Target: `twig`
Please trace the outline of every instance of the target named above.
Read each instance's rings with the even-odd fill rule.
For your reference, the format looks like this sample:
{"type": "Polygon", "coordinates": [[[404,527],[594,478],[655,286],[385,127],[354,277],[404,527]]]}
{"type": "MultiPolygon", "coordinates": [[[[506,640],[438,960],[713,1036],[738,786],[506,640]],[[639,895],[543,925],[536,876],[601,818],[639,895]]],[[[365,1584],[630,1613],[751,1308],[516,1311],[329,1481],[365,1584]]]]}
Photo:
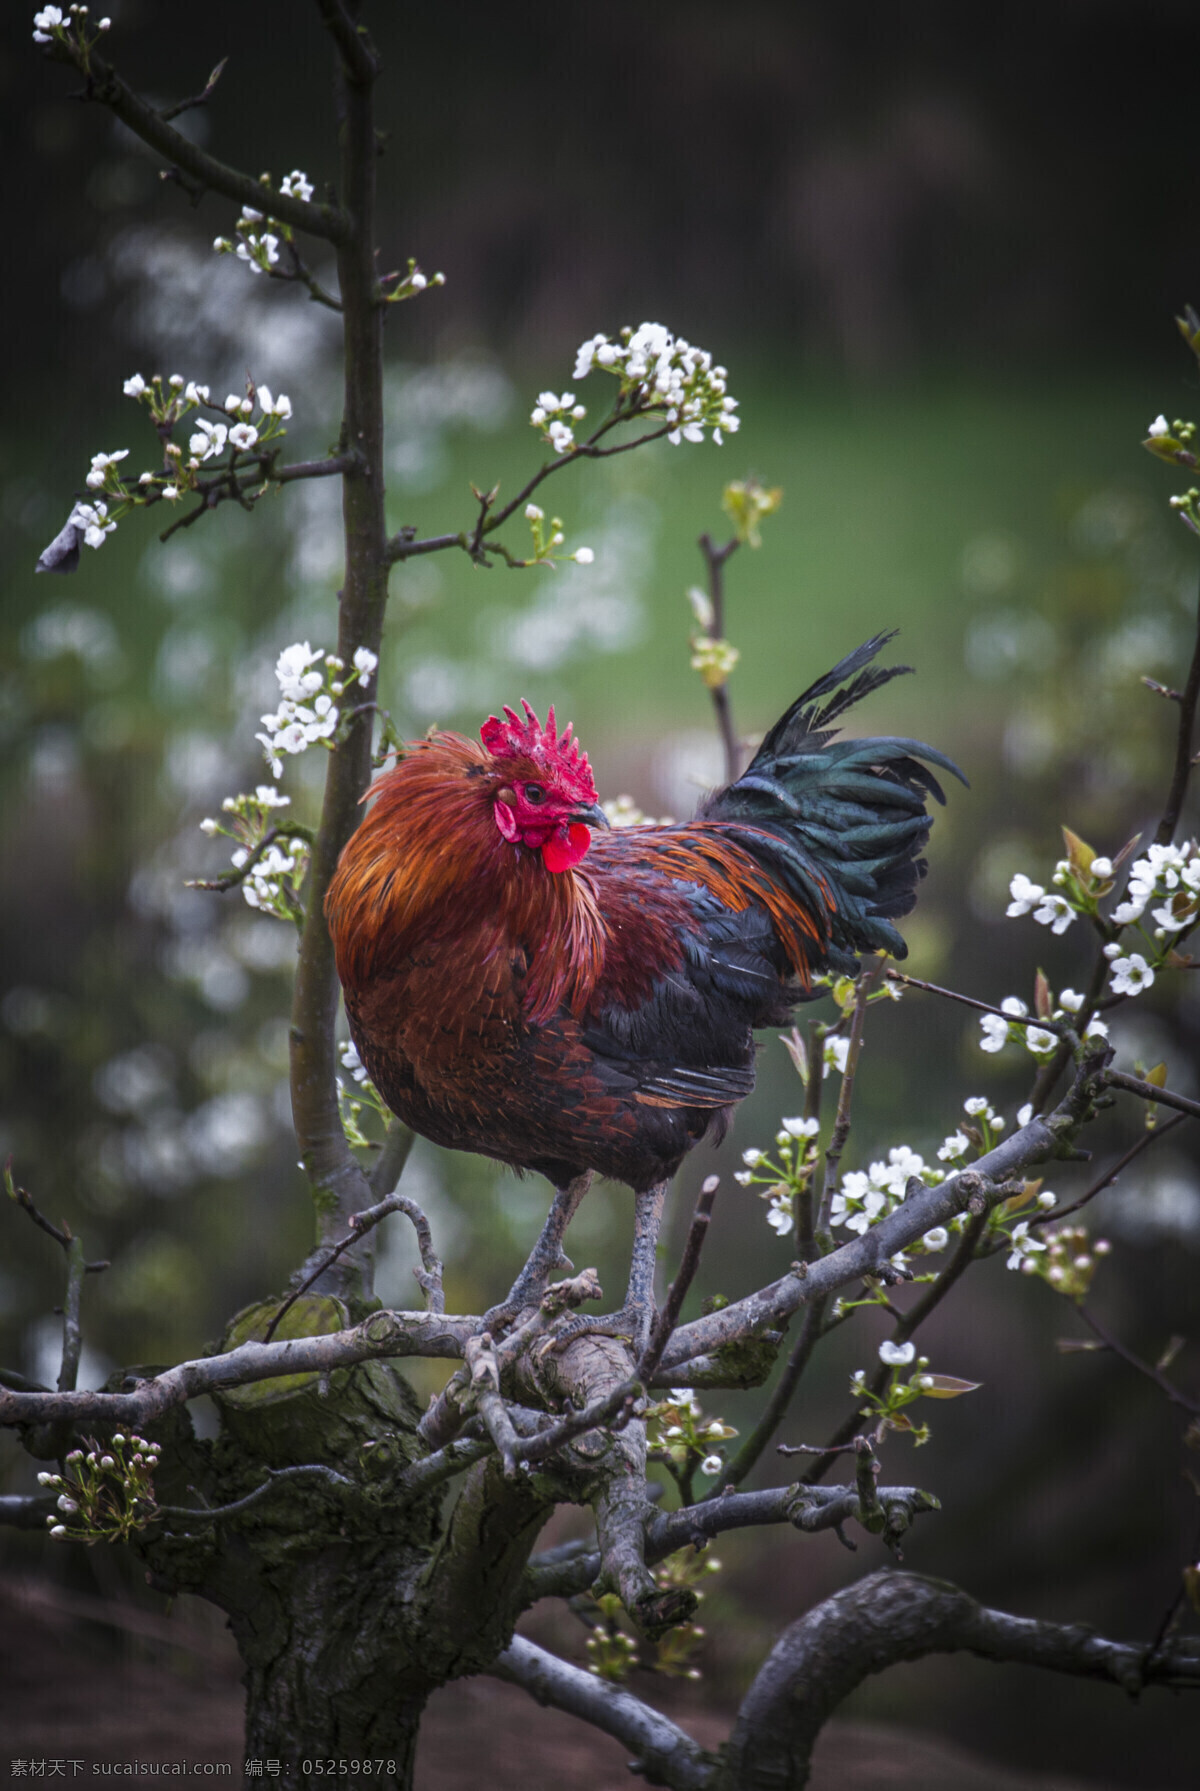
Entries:
{"type": "Polygon", "coordinates": [[[349,215],[328,205],[311,203],[267,189],[255,178],[221,162],[171,126],[163,114],[133,92],[110,64],[92,50],[89,67],[69,34],[47,48],[54,59],[70,63],[85,77],[84,97],[102,103],[136,135],[201,188],[222,194],[237,204],[263,212],[295,229],[339,244],[347,239],[353,226],[349,215]]]}
{"type": "Polygon", "coordinates": [[[707,1236],[720,1178],[714,1175],[706,1178],[699,1194],[678,1270],[663,1307],[657,1316],[646,1350],[637,1368],[637,1375],[645,1385],[649,1385],[668,1341],[678,1322],[684,1299],[694,1278],[707,1236]]]}
{"type": "Polygon", "coordinates": [[[470,1379],[463,1403],[474,1405],[501,1458],[505,1478],[515,1478],[520,1440],[505,1407],[500,1391],[499,1370],[490,1333],[486,1332],[469,1339],[465,1347],[465,1356],[470,1379]]]}
{"type": "Polygon", "coordinates": [[[379,75],[380,63],[365,27],[358,25],[347,12],[340,0],[317,0],[317,7],[323,24],[335,41],[348,79],[359,85],[369,84],[379,75]]]}
{"type": "Polygon", "coordinates": [[[155,1505],[152,1522],[161,1517],[190,1520],[204,1523],[216,1522],[241,1513],[255,1505],[282,1482],[302,1476],[318,1476],[330,1484],[353,1489],[355,1482],[325,1464],[303,1464],[277,1469],[267,1469],[268,1479],[243,1498],[220,1507],[196,1507],[155,1505]]]}
{"type": "MultiPolygon", "coordinates": [[[[699,538],[698,544],[706,562],[709,584],[709,596],[713,614],[711,633],[715,640],[725,640],[724,611],[724,565],[742,543],[736,535],[718,548],[706,531],[699,538]]],[[[733,723],[727,683],[723,681],[710,689],[718,729],[722,740],[725,758],[726,780],[733,783],[741,771],[739,743],[733,723]]]]}
{"type": "Polygon", "coordinates": [[[1200,1415],[1200,1401],[1181,1392],[1161,1370],[1140,1358],[1109,1331],[1084,1305],[1080,1304],[1078,1308],[1080,1316],[1104,1346],[1118,1356],[1139,1373],[1154,1382],[1172,1403],[1193,1415],[1200,1415]]]}
{"type": "MultiPolygon", "coordinates": [[[[968,1217],[958,1244],[948,1264],[915,1304],[899,1318],[893,1333],[893,1341],[900,1344],[909,1340],[946,1296],[974,1259],[976,1247],[987,1222],[987,1213],[981,1212],[968,1217]]],[[[828,1472],[839,1452],[856,1446],[853,1439],[863,1421],[858,1404],[843,1421],[820,1454],[821,1458],[805,1477],[805,1484],[815,1484],[828,1472]]],[[[877,1398],[881,1396],[890,1377],[890,1368],[880,1363],[868,1384],[868,1391],[877,1398]]]]}
{"type": "Polygon", "coordinates": [[[1192,765],[1192,747],[1197,707],[1200,702],[1200,606],[1198,606],[1196,634],[1188,677],[1180,700],[1175,759],[1171,782],[1163,813],[1156,830],[1155,843],[1163,845],[1172,842],[1186,796],[1192,765]]]}
{"type": "Polygon", "coordinates": [[[823,1333],[827,1299],[819,1298],[806,1307],[799,1336],[760,1420],[725,1471],[725,1482],[737,1486],[747,1477],[782,1422],[816,1345],[823,1333]]]}
{"type": "Polygon", "coordinates": [[[815,1226],[816,1243],[823,1251],[831,1248],[830,1212],[840,1159],[850,1132],[853,1091],[861,1048],[865,1013],[869,997],[883,976],[886,964],[886,957],[879,959],[872,970],[860,974],[851,1026],[848,1054],[841,1085],[832,1134],[825,1153],[822,1195],[815,1226]]]}
{"type": "Polygon", "coordinates": [[[1144,1130],[1135,1142],[1104,1175],[1097,1179],[1079,1199],[1064,1208],[1057,1207],[1033,1217],[1029,1222],[1030,1229],[1055,1223],[1080,1210],[1099,1194],[1113,1184],[1130,1164],[1145,1150],[1157,1140],[1163,1138],[1187,1119],[1188,1115],[1179,1113],[1164,1125],[1144,1130]]]}
{"type": "MultiPolygon", "coordinates": [[[[261,496],[272,483],[281,485],[302,480],[346,475],[357,466],[357,457],[352,455],[334,456],[320,460],[292,463],[280,468],[275,467],[273,453],[255,457],[256,471],[240,481],[233,466],[212,477],[197,481],[193,491],[201,500],[195,508],[179,517],[159,535],[160,542],[165,542],[182,529],[189,528],[223,502],[233,500],[247,508],[261,496]]],[[[161,493],[153,492],[144,500],[146,508],[162,500],[161,493]]]]}
{"type": "Polygon", "coordinates": [[[544,1459],[575,1437],[604,1424],[609,1424],[613,1431],[621,1430],[632,1414],[637,1401],[643,1396],[643,1389],[639,1380],[632,1378],[619,1384],[603,1397],[540,1433],[532,1440],[521,1445],[521,1458],[524,1463],[531,1464],[544,1459]]]}
{"type": "MultiPolygon", "coordinates": [[[[61,1228],[44,1216],[36,1205],[28,1191],[16,1184],[12,1174],[12,1159],[10,1155],[5,1165],[4,1172],[5,1189],[9,1196],[39,1228],[52,1238],[66,1251],[73,1241],[73,1234],[65,1222],[61,1228]]],[[[84,1262],[84,1271],[90,1273],[99,1273],[111,1265],[108,1258],[84,1262]]]]}
{"type": "Polygon", "coordinates": [[[297,824],[272,826],[248,854],[243,864],[214,879],[188,879],[184,887],[220,893],[224,893],[240,885],[251,872],[267,850],[279,839],[298,839],[310,845],[313,838],[313,829],[297,824]]]}
{"type": "Polygon", "coordinates": [[[158,116],[164,123],[169,122],[187,111],[207,104],[219,81],[228,63],[229,57],[223,57],[211,72],[203,89],[197,94],[169,106],[158,109],[158,116]]]}
{"type": "Polygon", "coordinates": [[[269,1345],[284,1316],[341,1255],[393,1212],[402,1211],[410,1218],[416,1231],[423,1268],[413,1273],[426,1295],[427,1311],[439,1315],[444,1314],[444,1298],[441,1285],[442,1264],[434,1253],[429,1223],[421,1208],[407,1196],[394,1192],[378,1204],[350,1217],[350,1231],[334,1245],[280,1306],[270,1321],[262,1341],[269,1345]]]}
{"type": "Polygon", "coordinates": [[[937,995],[981,1012],[995,1015],[1014,1025],[1039,1028],[1057,1036],[1069,1044],[1076,1038],[1073,1023],[1040,1018],[1035,1015],[1019,1015],[1008,1013],[1003,1009],[909,975],[890,967],[885,972],[887,980],[937,995]]]}
{"type": "Polygon", "coordinates": [[[1110,1085],[1131,1093],[1148,1102],[1168,1106],[1193,1117],[1200,1117],[1200,1104],[1165,1088],[1160,1088],[1150,1083],[1122,1072],[1110,1069],[1105,1072],[1104,1080],[1110,1085]]]}

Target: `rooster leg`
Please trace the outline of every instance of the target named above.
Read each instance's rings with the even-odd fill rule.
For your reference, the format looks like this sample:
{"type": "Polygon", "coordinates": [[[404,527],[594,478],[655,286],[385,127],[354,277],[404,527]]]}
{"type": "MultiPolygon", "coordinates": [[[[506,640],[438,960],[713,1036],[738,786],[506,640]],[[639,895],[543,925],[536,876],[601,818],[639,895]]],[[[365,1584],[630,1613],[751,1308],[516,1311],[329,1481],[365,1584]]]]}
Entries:
{"type": "Polygon", "coordinates": [[[547,1290],[552,1275],[562,1268],[570,1272],[574,1267],[563,1251],[562,1245],[566,1230],[593,1178],[592,1171],[586,1171],[556,1193],[541,1234],[525,1265],[505,1300],[485,1314],[482,1327],[495,1335],[514,1320],[523,1309],[537,1305],[547,1290]]]}
{"type": "Polygon", "coordinates": [[[630,1338],[637,1359],[645,1353],[656,1314],[654,1291],[657,1245],[669,1182],[664,1182],[636,1195],[634,1243],[625,1305],[618,1313],[593,1317],[581,1314],[565,1320],[556,1328],[555,1347],[560,1348],[582,1334],[593,1333],[630,1338]]]}

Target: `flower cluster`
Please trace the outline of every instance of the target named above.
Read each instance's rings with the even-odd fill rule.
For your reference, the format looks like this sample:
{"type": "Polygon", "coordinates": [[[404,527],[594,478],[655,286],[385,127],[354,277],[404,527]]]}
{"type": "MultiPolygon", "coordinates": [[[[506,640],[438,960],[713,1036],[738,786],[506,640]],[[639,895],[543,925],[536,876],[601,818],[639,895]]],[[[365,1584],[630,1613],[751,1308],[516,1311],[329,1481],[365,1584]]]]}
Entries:
{"type": "Polygon", "coordinates": [[[855,1370],[850,1381],[851,1397],[862,1402],[859,1415],[877,1420],[877,1438],[890,1429],[909,1433],[916,1447],[928,1441],[931,1433],[928,1425],[916,1425],[905,1413],[905,1408],[921,1397],[952,1399],[977,1389],[982,1384],[930,1372],[929,1358],[916,1355],[916,1345],[908,1340],[901,1343],[885,1341],[878,1346],[878,1357],[884,1367],[891,1370],[890,1379],[878,1394],[868,1387],[865,1370],[855,1370]],[[903,1379],[901,1371],[910,1367],[914,1371],[903,1379]]]}
{"type": "MultiPolygon", "coordinates": [[[[1007,1249],[1007,1269],[1034,1272],[1038,1255],[1044,1251],[1045,1245],[1030,1229],[1031,1221],[1054,1208],[1058,1197],[1038,1180],[1025,1183],[1019,1192],[991,1211],[988,1220],[989,1235],[997,1245],[1007,1249]]],[[[1018,1123],[1024,1124],[1031,1115],[1029,1108],[1023,1108],[1018,1115],[1018,1123]]]]}
{"type": "Polygon", "coordinates": [[[84,544],[97,549],[131,510],[159,500],[174,503],[197,486],[200,467],[228,453],[228,461],[214,471],[234,470],[238,454],[261,448],[285,434],[282,425],[293,414],[290,400],[284,393],[275,398],[268,387],[250,384],[245,394],[230,394],[222,407],[211,402],[209,387],[175,374],[166,379],[156,374],[148,381],[137,371],[123,382],[123,393],[145,406],[155,430],[163,441],[164,467],[157,472],[144,471],[131,483],[120,469],[131,451],[124,448],[93,455],[85,484],[96,495],[90,502],[76,504],[70,520],[82,531],[84,544]],[[169,435],[178,423],[198,409],[208,411],[215,420],[203,416],[194,418],[186,449],[169,435]],[[257,405],[259,415],[257,423],[251,421],[257,405]]]}
{"type": "MultiPolygon", "coordinates": [[[[1028,1006],[1019,998],[1010,995],[1000,1002],[1001,1014],[986,1014],[980,1017],[980,1049],[990,1053],[1000,1052],[1009,1041],[1023,1044],[1040,1063],[1046,1061],[1058,1047],[1059,1039],[1055,1033],[1036,1023],[1022,1023],[1029,1014],[1028,1006]]],[[[1063,989],[1056,1006],[1046,991],[1046,998],[1039,1003],[1039,1018],[1062,1022],[1070,1022],[1083,1005],[1084,997],[1073,989],[1063,989]]],[[[1097,1018],[1091,1018],[1085,1030],[1085,1038],[1108,1037],[1108,1026],[1097,1018]]]]}
{"type": "Polygon", "coordinates": [[[228,821],[206,818],[200,824],[201,831],[211,836],[223,836],[236,842],[231,861],[246,904],[256,910],[294,921],[303,915],[299,894],[308,867],[311,830],[281,821],[278,811],[290,805],[290,798],[281,794],[273,785],[261,784],[253,792],[225,798],[221,808],[228,821]]]}
{"type": "Polygon", "coordinates": [[[1152,844],[1131,866],[1125,900],[1112,910],[1111,920],[1121,926],[1141,923],[1147,908],[1155,900],[1161,904],[1150,913],[1155,924],[1154,937],[1159,943],[1188,931],[1195,923],[1200,909],[1200,846],[1194,839],[1177,846],[1152,844]]]}
{"type": "Polygon", "coordinates": [[[647,1437],[655,1459],[667,1463],[677,1475],[688,1477],[699,1467],[699,1471],[710,1478],[719,1474],[724,1466],[724,1456],[715,1446],[738,1434],[733,1427],[719,1419],[706,1419],[694,1394],[689,1389],[672,1389],[667,1400],[654,1405],[647,1414],[647,1437]]]}
{"type": "Polygon", "coordinates": [[[594,562],[594,552],[590,547],[582,546],[569,555],[558,552],[565,542],[564,525],[560,517],[552,516],[547,524],[544,511],[536,504],[531,502],[525,506],[524,515],[530,526],[534,550],[532,559],[518,563],[522,565],[554,565],[560,559],[587,566],[594,562]]]}
{"type": "MultiPolygon", "coordinates": [[[[1116,871],[1125,853],[1115,860],[1095,854],[1085,843],[1064,829],[1069,855],[1057,863],[1050,890],[1019,873],[1011,879],[1008,912],[1010,918],[1032,913],[1034,920],[1062,934],[1078,914],[1093,917],[1110,932],[1136,925],[1146,942],[1146,951],[1128,953],[1114,940],[1105,949],[1112,963],[1111,985],[1117,994],[1135,995],[1152,986],[1156,970],[1169,961],[1172,951],[1200,919],[1200,844],[1191,839],[1180,844],[1153,844],[1132,864],[1124,897],[1104,916],[1099,904],[1114,892],[1116,871]],[[1152,935],[1143,922],[1148,908],[1153,925],[1152,935]]],[[[984,1049],[999,1050],[1010,1031],[994,1017],[984,1023],[984,1049]]]]}
{"type": "Polygon", "coordinates": [[[347,1041],[340,1046],[341,1065],[350,1073],[356,1088],[348,1091],[341,1077],[335,1077],[340,1118],[347,1141],[353,1148],[378,1149],[378,1141],[370,1138],[363,1128],[361,1118],[364,1108],[374,1113],[386,1127],[391,1117],[390,1111],[370,1079],[353,1042],[347,1041]]]}
{"type": "MultiPolygon", "coordinates": [[[[1158,458],[1194,471],[1197,463],[1194,445],[1198,428],[1195,422],[1179,418],[1169,422],[1164,414],[1159,414],[1150,426],[1143,445],[1158,458]]],[[[1170,506],[1193,533],[1200,534],[1200,488],[1193,486],[1184,493],[1172,496],[1169,500],[1170,506]]],[[[1194,353],[1196,348],[1192,326],[1194,314],[1177,320],[1194,353]]]]}
{"type": "Polygon", "coordinates": [[[87,1450],[76,1448],[65,1457],[66,1475],[39,1472],[38,1481],[43,1487],[60,1489],[57,1501],[58,1512],[48,1517],[49,1535],[59,1541],[80,1541],[90,1545],[100,1541],[124,1541],[152,1520],[156,1511],[152,1478],[160,1462],[161,1446],[136,1435],[127,1436],[117,1431],[107,1446],[89,1438],[87,1450]]]}
{"type": "Polygon", "coordinates": [[[40,44],[66,40],[73,33],[76,42],[86,55],[99,39],[111,29],[112,20],[103,16],[90,31],[88,23],[89,7],[85,4],[71,4],[65,10],[57,5],[46,5],[33,16],[33,42],[40,44]]]}
{"type": "Polygon", "coordinates": [[[418,296],[430,288],[437,288],[445,285],[445,274],[439,271],[432,276],[425,276],[414,259],[410,258],[407,265],[407,273],[402,276],[398,272],[390,275],[381,283],[385,288],[385,296],[388,303],[401,302],[418,296]]]}
{"type": "Polygon", "coordinates": [[[291,645],[279,655],[275,670],[282,697],[277,709],[261,717],[266,732],[256,733],[274,777],[282,776],[282,757],[299,755],[316,743],[331,749],[340,719],[338,701],[354,684],[366,691],[378,665],[377,656],[365,647],[356,648],[351,668],[347,669],[343,660],[305,642],[291,645]]]}
{"type": "MultiPolygon", "coordinates": [[[[852,1171],[843,1176],[840,1188],[833,1196],[830,1213],[831,1224],[843,1226],[846,1230],[862,1235],[904,1202],[909,1182],[914,1179],[927,1186],[936,1186],[945,1179],[945,1172],[927,1164],[922,1156],[905,1144],[889,1150],[887,1161],[873,1161],[866,1171],[852,1171]]],[[[948,1240],[945,1228],[937,1227],[909,1249],[920,1253],[942,1249],[948,1240]]],[[[904,1263],[896,1261],[895,1266],[902,1267],[904,1263]]]]}
{"type": "MultiPolygon", "coordinates": [[[[721,1562],[710,1556],[706,1548],[689,1546],[666,1558],[654,1571],[653,1578],[661,1590],[690,1590],[699,1602],[706,1596],[701,1584],[708,1576],[721,1570],[721,1562]]],[[[706,1633],[699,1624],[687,1623],[676,1626],[658,1641],[652,1668],[665,1676],[698,1680],[702,1676],[694,1661],[706,1633]]]]}
{"type": "Polygon", "coordinates": [[[604,1592],[595,1602],[599,1621],[591,1626],[591,1632],[585,1645],[589,1672],[613,1684],[622,1684],[637,1659],[637,1645],[619,1623],[623,1608],[618,1594],[604,1592]]]}
{"type": "Polygon", "coordinates": [[[736,1173],[734,1179],[743,1187],[758,1186],[759,1198],[768,1202],[767,1222],[781,1238],[791,1232],[795,1224],[796,1197],[810,1192],[815,1168],[819,1122],[815,1119],[797,1117],[783,1119],[776,1138],[779,1154],[775,1158],[754,1147],[743,1151],[744,1170],[736,1173]]]}
{"type": "Polygon", "coordinates": [[[959,1125],[955,1131],[946,1137],[937,1152],[938,1159],[960,1168],[972,1146],[978,1153],[990,1150],[1007,1122],[998,1115],[984,1096],[972,1096],[964,1100],[964,1110],[968,1117],[967,1123],[959,1125]]]}
{"type": "Polygon", "coordinates": [[[530,416],[530,423],[540,431],[545,439],[559,455],[575,447],[575,436],[570,422],[578,422],[586,416],[586,407],[576,402],[574,393],[557,394],[545,390],[539,396],[530,416]]]}
{"type": "Polygon", "coordinates": [[[1087,1229],[1080,1225],[1062,1227],[1045,1233],[1040,1256],[1026,1254],[1019,1265],[1024,1272],[1037,1274],[1055,1291],[1079,1303],[1087,1296],[1099,1260],[1111,1252],[1111,1242],[1102,1238],[1092,1243],[1087,1229]]]}
{"type": "Polygon", "coordinates": [[[727,640],[714,636],[715,615],[711,599],[700,586],[691,586],[686,595],[698,625],[697,631],[690,636],[691,668],[699,672],[708,688],[713,691],[722,688],[739,661],[740,651],[727,640]]]}
{"type": "Polygon", "coordinates": [[[727,372],[706,352],[675,336],[661,324],[645,322],[636,330],[624,328],[615,340],[598,333],[580,346],[573,375],[579,381],[597,367],[619,379],[618,403],[627,414],[661,414],[670,426],[667,439],[673,443],[702,441],[707,428],[716,444],[738,429],[737,400],[727,395],[727,372]]]}

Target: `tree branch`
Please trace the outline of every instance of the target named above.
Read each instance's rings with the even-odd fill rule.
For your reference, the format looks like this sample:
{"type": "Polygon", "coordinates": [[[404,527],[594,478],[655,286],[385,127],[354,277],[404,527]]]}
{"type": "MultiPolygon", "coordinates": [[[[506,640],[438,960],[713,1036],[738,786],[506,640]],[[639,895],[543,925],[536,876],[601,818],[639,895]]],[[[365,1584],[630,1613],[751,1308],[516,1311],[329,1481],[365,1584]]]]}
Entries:
{"type": "Polygon", "coordinates": [[[1165,1088],[1160,1088],[1139,1078],[1111,1069],[1105,1073],[1105,1080],[1110,1085],[1136,1095],[1145,1101],[1170,1107],[1184,1114],[1194,1117],[1200,1117],[1200,1104],[1165,1088]]]}
{"type": "Polygon", "coordinates": [[[813,1263],[795,1265],[780,1281],[678,1329],[666,1349],[657,1378],[668,1377],[683,1363],[770,1328],[777,1328],[804,1304],[866,1275],[878,1276],[880,1265],[928,1231],[980,1202],[984,1211],[1003,1198],[1002,1183],[1062,1150],[1089,1113],[1098,1077],[1110,1054],[1107,1047],[1088,1054],[1066,1096],[1050,1118],[1034,1118],[970,1167],[936,1187],[922,1187],[878,1224],[813,1263]]]}
{"type": "Polygon", "coordinates": [[[696,1273],[710,1224],[713,1207],[720,1184],[720,1177],[713,1175],[704,1180],[696,1205],[678,1270],[663,1307],[657,1316],[649,1342],[637,1369],[638,1376],[647,1386],[657,1368],[663,1352],[677,1324],[684,1299],[696,1273]]]}
{"type": "MultiPolygon", "coordinates": [[[[708,570],[709,594],[713,615],[711,635],[717,641],[725,640],[724,609],[724,565],[742,543],[736,535],[718,548],[706,531],[699,538],[699,546],[708,570]]],[[[733,722],[727,685],[725,681],[709,688],[725,758],[726,782],[734,782],[741,771],[739,744],[733,722]]]]}
{"type": "Polygon", "coordinates": [[[523,1687],[539,1704],[557,1707],[616,1737],[634,1756],[647,1783],[667,1785],[674,1791],[701,1791],[715,1782],[716,1761],[677,1725],[632,1694],[562,1660],[523,1637],[517,1636],[488,1670],[492,1675],[523,1687]]]}
{"type": "Polygon", "coordinates": [[[398,1313],[377,1311],[356,1327],[339,1332],[267,1344],[252,1341],[220,1355],[187,1361],[119,1392],[19,1392],[0,1387],[0,1426],[65,1419],[77,1423],[91,1420],[129,1426],[144,1426],[170,1409],[200,1395],[294,1373],[322,1374],[366,1360],[417,1355],[442,1358],[461,1358],[467,1338],[477,1330],[478,1318],[447,1317],[432,1313],[398,1313]]]}
{"type": "Polygon", "coordinates": [[[1200,1400],[1184,1395],[1162,1371],[1137,1355],[1112,1334],[1084,1305],[1080,1304],[1078,1308],[1080,1316],[1107,1350],[1115,1354],[1157,1386],[1173,1404],[1193,1415],[1200,1415],[1200,1400]]]}
{"type": "Polygon", "coordinates": [[[139,138],[202,189],[214,191],[244,207],[248,206],[301,231],[338,244],[347,240],[352,224],[346,213],[326,204],[314,204],[265,188],[260,181],[217,160],[171,126],[163,115],[130,89],[111,64],[92,51],[89,66],[68,33],[65,42],[56,41],[49,49],[53,59],[71,63],[85,79],[84,97],[102,103],[139,138]]]}
{"type": "Polygon", "coordinates": [[[1196,634],[1187,682],[1180,698],[1175,758],[1171,782],[1163,812],[1156,830],[1155,843],[1163,845],[1172,842],[1186,795],[1192,767],[1193,740],[1197,707],[1200,702],[1200,605],[1198,605],[1196,634]]]}
{"type": "Polygon", "coordinates": [[[835,1708],[869,1675],[933,1652],[969,1651],[993,1661],[1015,1662],[1111,1682],[1134,1694],[1150,1683],[1190,1689],[1200,1688],[1200,1642],[1178,1642],[1152,1656],[1145,1647],[1101,1638],[1085,1627],[1029,1619],[986,1608],[953,1585],[907,1573],[882,1570],[831,1597],[788,1628],[772,1650],[743,1701],[726,1752],[724,1769],[716,1784],[726,1791],[769,1791],[806,1782],[811,1751],[820,1729],[835,1708]]]}

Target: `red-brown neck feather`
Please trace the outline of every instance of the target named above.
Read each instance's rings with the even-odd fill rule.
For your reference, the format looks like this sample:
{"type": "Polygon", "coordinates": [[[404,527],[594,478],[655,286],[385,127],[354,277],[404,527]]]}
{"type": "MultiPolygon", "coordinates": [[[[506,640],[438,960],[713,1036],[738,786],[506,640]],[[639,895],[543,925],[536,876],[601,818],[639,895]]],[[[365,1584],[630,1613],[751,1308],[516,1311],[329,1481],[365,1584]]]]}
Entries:
{"type": "Polygon", "coordinates": [[[460,736],[443,734],[416,746],[376,785],[373,809],[345,847],[325,905],[342,985],[358,988],[395,967],[412,951],[437,945],[480,951],[517,950],[525,955],[524,1007],[531,1023],[542,1022],[564,1002],[581,1013],[604,966],[604,932],[589,880],[570,870],[552,874],[539,853],[504,840],[493,818],[494,794],[512,768],[499,769],[484,748],[460,736]]]}

